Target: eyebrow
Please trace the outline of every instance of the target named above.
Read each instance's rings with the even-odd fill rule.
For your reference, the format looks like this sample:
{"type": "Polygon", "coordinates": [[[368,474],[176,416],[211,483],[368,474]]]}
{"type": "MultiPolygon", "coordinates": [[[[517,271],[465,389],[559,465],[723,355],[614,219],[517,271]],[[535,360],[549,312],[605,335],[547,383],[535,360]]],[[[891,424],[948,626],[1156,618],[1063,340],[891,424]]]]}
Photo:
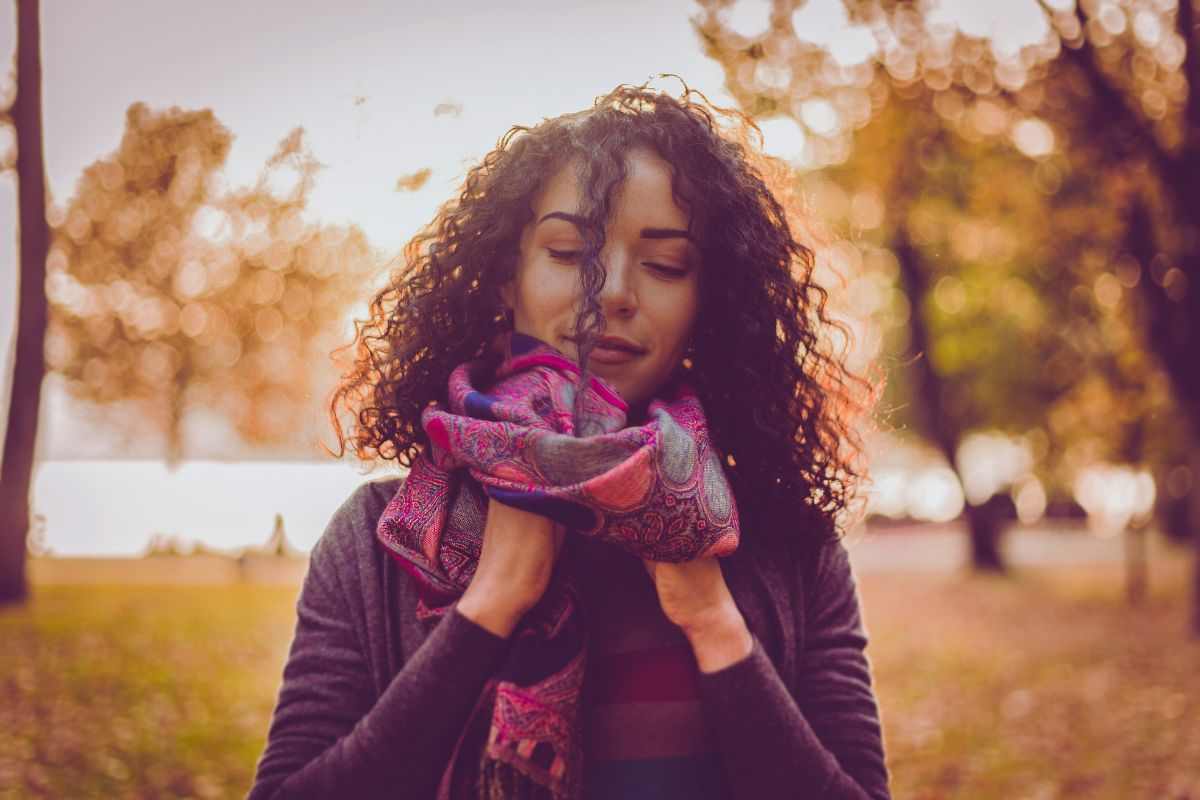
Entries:
{"type": "MultiPolygon", "coordinates": [[[[695,240],[688,231],[682,229],[668,228],[643,228],[640,233],[642,238],[651,239],[661,239],[682,238],[694,242],[695,240]]],[[[584,227],[586,220],[581,216],[559,211],[554,211],[546,214],[539,219],[537,225],[550,219],[560,219],[570,223],[580,228],[584,227]]]]}

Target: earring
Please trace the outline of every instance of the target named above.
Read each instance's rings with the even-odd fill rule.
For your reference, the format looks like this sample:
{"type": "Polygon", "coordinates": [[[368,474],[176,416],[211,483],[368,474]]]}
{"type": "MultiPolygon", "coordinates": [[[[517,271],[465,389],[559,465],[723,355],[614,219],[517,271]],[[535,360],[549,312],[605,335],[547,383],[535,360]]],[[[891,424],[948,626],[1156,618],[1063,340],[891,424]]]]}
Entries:
{"type": "Polygon", "coordinates": [[[690,370],[694,367],[695,347],[694,342],[689,341],[682,359],[680,363],[683,369],[690,370]]]}
{"type": "Polygon", "coordinates": [[[503,316],[502,327],[506,330],[512,330],[514,327],[514,313],[512,308],[502,304],[500,307],[503,316]]]}

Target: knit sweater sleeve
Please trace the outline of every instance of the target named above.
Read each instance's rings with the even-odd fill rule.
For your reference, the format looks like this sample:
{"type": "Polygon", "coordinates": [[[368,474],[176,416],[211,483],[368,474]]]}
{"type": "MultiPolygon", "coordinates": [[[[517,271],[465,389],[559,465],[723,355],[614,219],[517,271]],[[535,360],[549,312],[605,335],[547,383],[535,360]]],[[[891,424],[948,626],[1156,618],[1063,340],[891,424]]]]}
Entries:
{"type": "Polygon", "coordinates": [[[356,494],[337,512],[311,554],[309,567],[297,604],[297,622],[265,748],[247,800],[344,797],[432,797],[454,745],[487,678],[499,668],[508,642],[452,609],[408,658],[380,695],[374,687],[367,653],[376,646],[385,611],[364,602],[359,563],[365,530],[375,515],[361,513],[361,496],[356,494]]]}
{"type": "Polygon", "coordinates": [[[845,547],[839,540],[822,547],[815,573],[815,585],[805,594],[809,599],[804,647],[798,655],[797,693],[792,696],[756,636],[749,656],[719,671],[700,675],[701,700],[713,727],[724,766],[735,798],[821,797],[830,800],[890,800],[878,709],[871,685],[870,665],[865,653],[868,640],[861,616],[856,584],[845,547]]]}

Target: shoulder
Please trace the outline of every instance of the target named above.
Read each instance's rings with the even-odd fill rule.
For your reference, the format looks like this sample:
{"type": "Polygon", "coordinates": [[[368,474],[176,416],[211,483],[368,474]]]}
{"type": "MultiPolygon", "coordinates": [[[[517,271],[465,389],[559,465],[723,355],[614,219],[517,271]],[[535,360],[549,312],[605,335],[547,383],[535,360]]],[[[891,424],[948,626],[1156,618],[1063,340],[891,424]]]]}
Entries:
{"type": "Polygon", "coordinates": [[[375,535],[376,525],[387,504],[396,493],[404,480],[402,475],[362,482],[335,510],[322,535],[313,548],[310,558],[311,569],[325,576],[349,572],[358,573],[376,563],[379,551],[375,535]]]}
{"type": "Polygon", "coordinates": [[[820,542],[812,548],[811,563],[810,568],[812,572],[811,585],[816,586],[827,583],[844,583],[848,581],[853,582],[853,572],[850,561],[848,549],[842,537],[837,537],[820,542]]]}
{"type": "Polygon", "coordinates": [[[397,476],[366,481],[355,488],[334,513],[323,538],[331,538],[340,541],[346,538],[348,533],[369,529],[373,532],[375,525],[389,501],[394,497],[404,480],[403,476],[397,476]]]}
{"type": "Polygon", "coordinates": [[[830,534],[818,535],[805,535],[779,536],[768,539],[748,541],[744,558],[754,564],[751,568],[765,574],[778,573],[793,598],[793,602],[798,604],[802,597],[805,602],[798,607],[810,606],[822,584],[844,581],[851,576],[847,549],[840,536],[830,534]]]}
{"type": "Polygon", "coordinates": [[[812,548],[805,570],[804,587],[807,623],[811,634],[823,629],[829,631],[855,630],[862,625],[856,577],[850,560],[848,548],[842,538],[838,537],[821,542],[812,548]]]}

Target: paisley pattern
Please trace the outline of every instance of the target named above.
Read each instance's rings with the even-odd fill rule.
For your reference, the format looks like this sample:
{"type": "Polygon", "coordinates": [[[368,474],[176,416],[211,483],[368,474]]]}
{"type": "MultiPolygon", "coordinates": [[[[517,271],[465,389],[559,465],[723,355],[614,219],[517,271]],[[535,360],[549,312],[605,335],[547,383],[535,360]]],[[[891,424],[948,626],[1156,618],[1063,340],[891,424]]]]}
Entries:
{"type": "MultiPolygon", "coordinates": [[[[651,399],[644,425],[626,427],[628,407],[613,386],[593,375],[579,399],[580,419],[573,412],[580,373],[576,364],[556,348],[534,337],[510,331],[503,339],[504,358],[490,375],[481,360],[461,365],[450,374],[446,404],[431,404],[421,418],[432,445],[420,455],[378,522],[377,537],[387,551],[415,580],[420,592],[418,616],[434,623],[447,613],[469,584],[479,561],[488,502],[498,501],[557,520],[570,533],[610,543],[642,558],[673,562],[731,554],[739,545],[738,511],[718,455],[711,444],[700,400],[687,383],[673,383],[667,396],[651,399]]],[[[579,738],[579,707],[586,648],[573,577],[557,569],[547,592],[514,633],[514,648],[506,669],[489,683],[476,706],[492,713],[483,761],[503,762],[559,798],[578,798],[583,760],[579,738]]],[[[450,799],[453,782],[445,778],[439,795],[450,799]]],[[[454,758],[445,775],[454,774],[454,758]]]]}

